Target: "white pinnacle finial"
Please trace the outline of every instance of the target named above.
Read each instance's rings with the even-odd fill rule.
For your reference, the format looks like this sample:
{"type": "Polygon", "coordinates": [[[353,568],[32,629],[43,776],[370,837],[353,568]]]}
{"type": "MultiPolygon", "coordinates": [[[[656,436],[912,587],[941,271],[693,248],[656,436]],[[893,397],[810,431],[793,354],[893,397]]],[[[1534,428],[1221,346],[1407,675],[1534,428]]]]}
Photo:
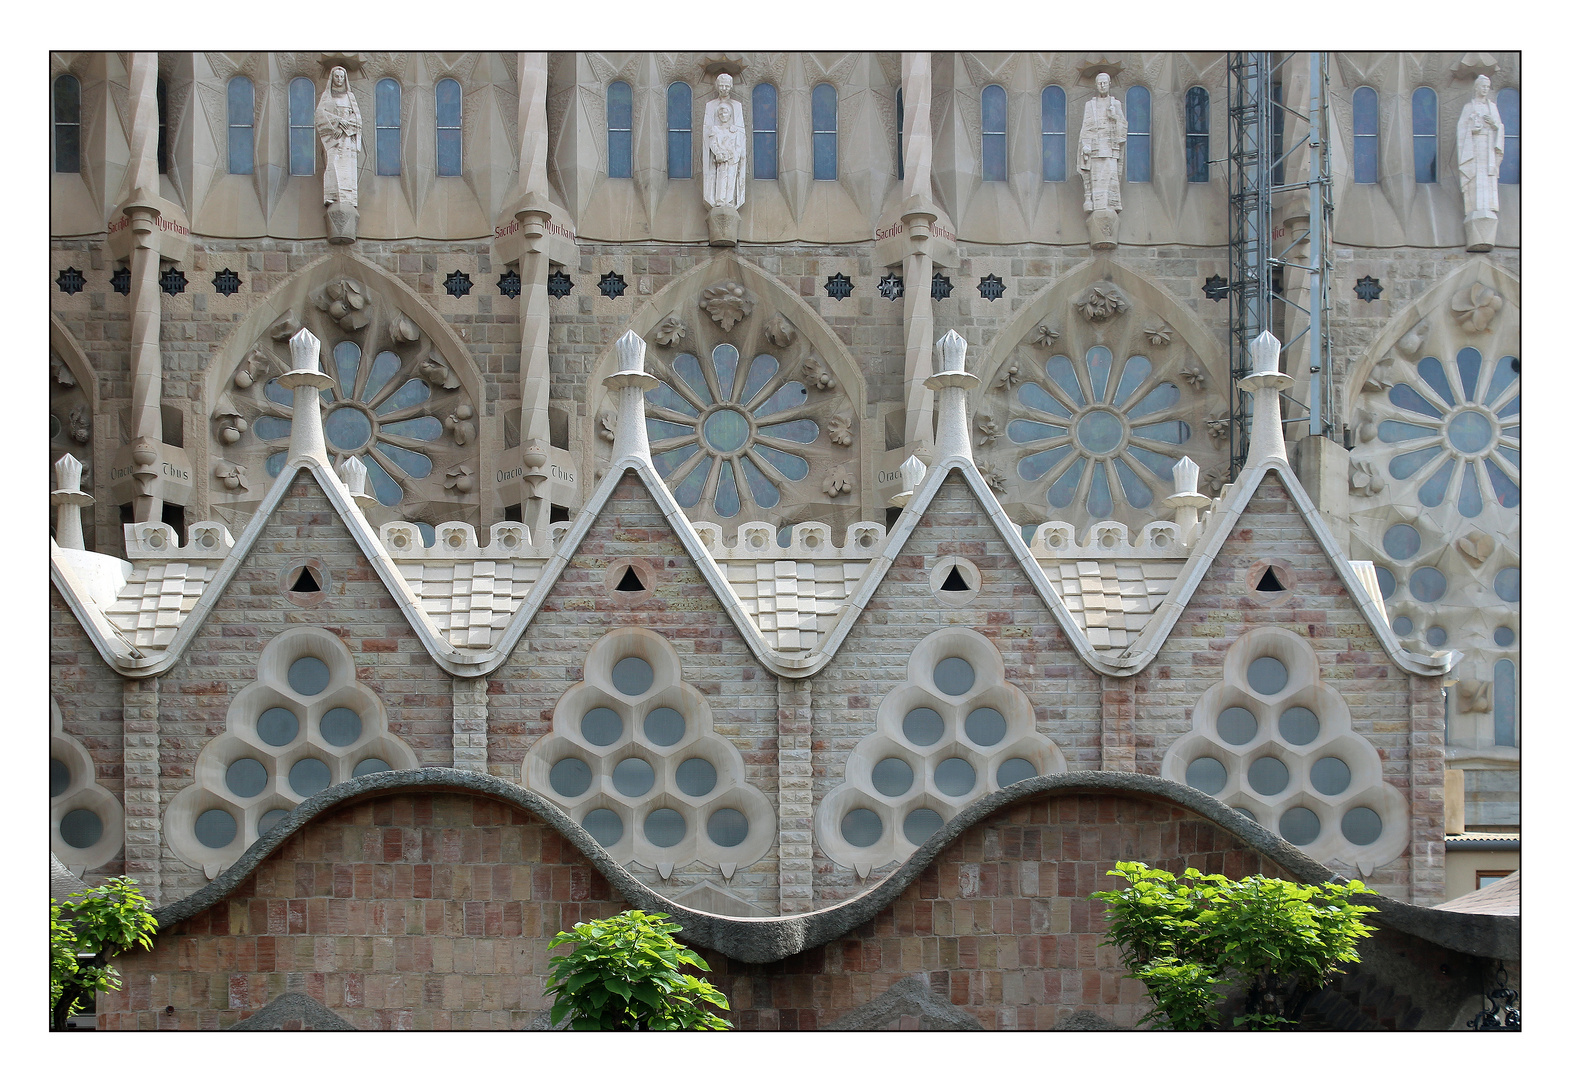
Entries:
{"type": "Polygon", "coordinates": [[[913,496],[917,487],[922,483],[927,470],[925,465],[914,453],[904,461],[900,468],[900,491],[891,498],[891,502],[897,507],[904,508],[913,496]]]}
{"type": "Polygon", "coordinates": [[[338,467],[338,473],[352,497],[357,497],[366,495],[367,470],[360,458],[352,456],[345,459],[338,467]]]}
{"type": "Polygon", "coordinates": [[[56,480],[56,489],[63,492],[79,492],[84,464],[69,453],[65,453],[54,465],[56,480]]]}
{"type": "Polygon", "coordinates": [[[617,340],[614,346],[619,362],[619,372],[643,372],[646,344],[642,338],[630,329],[617,340]]]}
{"type": "Polygon", "coordinates": [[[320,340],[306,328],[302,328],[288,340],[294,370],[320,371],[320,340]]]}
{"type": "Polygon", "coordinates": [[[1172,472],[1175,488],[1175,494],[1182,495],[1193,495],[1198,494],[1199,467],[1193,460],[1186,456],[1176,462],[1172,472]]]}
{"type": "Polygon", "coordinates": [[[940,358],[939,373],[964,372],[967,343],[965,339],[951,328],[935,345],[940,358]]]}
{"type": "Polygon", "coordinates": [[[1264,331],[1250,343],[1250,352],[1252,368],[1252,374],[1276,374],[1279,370],[1278,364],[1281,347],[1280,341],[1268,331],[1264,331]]]}

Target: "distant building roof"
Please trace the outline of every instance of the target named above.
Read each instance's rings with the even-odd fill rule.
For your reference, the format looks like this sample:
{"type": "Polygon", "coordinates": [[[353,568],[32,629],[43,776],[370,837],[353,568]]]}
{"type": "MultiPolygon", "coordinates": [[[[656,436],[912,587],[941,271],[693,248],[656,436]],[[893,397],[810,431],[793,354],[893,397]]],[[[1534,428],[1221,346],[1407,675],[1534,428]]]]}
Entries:
{"type": "Polygon", "coordinates": [[[1521,871],[1515,871],[1498,882],[1435,907],[1440,910],[1479,914],[1520,916],[1520,887],[1521,871]]]}

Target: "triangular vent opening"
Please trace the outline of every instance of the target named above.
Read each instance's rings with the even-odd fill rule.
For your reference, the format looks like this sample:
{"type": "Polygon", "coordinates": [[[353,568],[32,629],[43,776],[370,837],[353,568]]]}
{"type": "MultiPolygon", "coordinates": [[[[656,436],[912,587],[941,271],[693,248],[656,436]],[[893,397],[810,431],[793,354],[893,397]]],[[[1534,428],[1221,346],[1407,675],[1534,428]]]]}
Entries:
{"type": "Polygon", "coordinates": [[[616,586],[614,591],[631,592],[638,592],[645,591],[645,586],[630,565],[625,569],[622,577],[616,586]]]}
{"type": "Polygon", "coordinates": [[[302,567],[289,590],[295,592],[321,592],[321,587],[309,567],[302,567]]]}
{"type": "Polygon", "coordinates": [[[1256,591],[1269,592],[1284,592],[1285,588],[1276,575],[1273,568],[1268,566],[1256,586],[1256,591]]]}
{"type": "Polygon", "coordinates": [[[940,591],[957,592],[968,592],[972,589],[961,576],[956,566],[951,566],[949,573],[940,587],[940,591]]]}

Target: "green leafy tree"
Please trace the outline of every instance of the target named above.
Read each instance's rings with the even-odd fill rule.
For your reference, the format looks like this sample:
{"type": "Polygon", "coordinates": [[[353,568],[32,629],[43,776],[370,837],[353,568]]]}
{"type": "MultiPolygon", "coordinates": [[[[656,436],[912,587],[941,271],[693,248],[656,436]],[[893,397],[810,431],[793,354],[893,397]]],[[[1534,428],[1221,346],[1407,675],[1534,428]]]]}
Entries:
{"type": "Polygon", "coordinates": [[[137,890],[134,878],[118,877],[85,892],[72,892],[64,902],[50,900],[51,979],[51,1030],[64,1030],[69,1019],[92,1001],[99,990],[120,988],[119,972],[110,964],[113,957],[139,945],[150,950],[157,923],[146,898],[137,890]]]}
{"type": "Polygon", "coordinates": [[[1356,903],[1356,897],[1369,894],[1363,883],[1307,885],[1257,875],[1238,881],[1188,868],[1181,877],[1135,862],[1121,862],[1108,874],[1130,882],[1123,890],[1092,893],[1107,905],[1108,939],[1119,948],[1129,972],[1144,983],[1155,1007],[1141,1019],[1177,1030],[1208,1030],[1220,1026],[1219,1005],[1229,987],[1244,990],[1243,1008],[1232,1023],[1258,1030],[1296,1025],[1308,998],[1348,964],[1358,961],[1357,942],[1373,933],[1363,918],[1377,909],[1356,903]]]}
{"type": "Polygon", "coordinates": [[[708,964],[694,952],[677,944],[672,935],[682,930],[663,915],[631,910],[610,918],[579,924],[553,937],[550,949],[572,945],[572,953],[553,957],[545,990],[556,997],[551,1012],[552,1025],[569,1016],[574,1030],[724,1030],[733,1025],[709,1009],[729,1010],[728,1000],[707,981],[682,970],[685,964],[709,972],[708,964]]]}

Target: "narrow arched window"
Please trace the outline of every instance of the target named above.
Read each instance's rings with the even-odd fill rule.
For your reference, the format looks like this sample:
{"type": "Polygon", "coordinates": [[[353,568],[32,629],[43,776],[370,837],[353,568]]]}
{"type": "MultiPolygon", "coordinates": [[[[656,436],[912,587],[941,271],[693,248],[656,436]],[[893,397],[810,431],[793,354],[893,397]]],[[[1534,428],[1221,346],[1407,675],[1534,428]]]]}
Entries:
{"type": "Polygon", "coordinates": [[[1496,662],[1494,669],[1493,705],[1494,711],[1494,741],[1497,746],[1516,746],[1516,702],[1517,692],[1515,666],[1511,660],[1501,659],[1496,662]]]}
{"type": "Polygon", "coordinates": [[[236,76],[229,81],[227,93],[228,113],[228,173],[248,175],[254,172],[254,88],[250,77],[236,76]]]}
{"type": "Polygon", "coordinates": [[[627,82],[618,80],[609,85],[607,96],[608,176],[614,178],[630,178],[632,174],[632,111],[631,88],[627,82]]]}
{"type": "Polygon", "coordinates": [[[1284,138],[1285,124],[1285,113],[1283,103],[1283,83],[1274,81],[1271,88],[1271,140],[1272,184],[1281,185],[1285,182],[1284,138]]]}
{"type": "Polygon", "coordinates": [[[1198,86],[1189,89],[1186,95],[1185,110],[1185,121],[1186,176],[1189,183],[1204,183],[1209,181],[1209,135],[1210,113],[1209,93],[1205,88],[1198,86]]]}
{"type": "Polygon", "coordinates": [[[778,96],[776,87],[767,83],[759,83],[752,90],[753,134],[753,176],[758,179],[778,179],[778,96]]]}
{"type": "Polygon", "coordinates": [[[981,99],[983,179],[987,181],[1003,181],[1007,179],[1007,96],[1002,87],[995,84],[983,88],[981,99]]]}
{"type": "Polygon", "coordinates": [[[1356,89],[1353,95],[1353,143],[1354,179],[1356,183],[1376,183],[1378,179],[1378,95],[1372,87],[1364,86],[1356,89]]]}
{"type": "Polygon", "coordinates": [[[1067,111],[1065,92],[1061,86],[1051,85],[1043,89],[1041,106],[1042,118],[1042,175],[1044,182],[1064,182],[1067,177],[1066,128],[1067,111]]]}
{"type": "Polygon", "coordinates": [[[385,78],[377,82],[375,90],[376,175],[396,176],[401,174],[401,86],[395,79],[385,78]]]}
{"type": "Polygon", "coordinates": [[[54,82],[53,104],[54,130],[54,171],[61,173],[80,173],[80,140],[81,118],[80,83],[76,77],[68,74],[61,74],[54,82]]]}
{"type": "Polygon", "coordinates": [[[437,176],[459,176],[462,172],[462,93],[459,83],[452,78],[439,80],[435,86],[437,170],[437,176]]]}
{"type": "Polygon", "coordinates": [[[315,85],[310,78],[298,77],[290,81],[288,118],[289,138],[289,174],[295,176],[309,176],[315,173],[315,150],[316,140],[314,126],[315,85]]]}
{"type": "Polygon", "coordinates": [[[667,165],[668,179],[692,178],[692,90],[686,82],[677,81],[668,85],[666,110],[667,132],[667,165]]]}
{"type": "Polygon", "coordinates": [[[1520,92],[1514,88],[1503,88],[1498,93],[1496,103],[1504,127],[1504,156],[1500,165],[1499,182],[1503,184],[1520,184],[1520,92]]]}
{"type": "Polygon", "coordinates": [[[165,80],[160,76],[155,82],[155,99],[158,124],[158,135],[156,153],[158,173],[162,175],[168,173],[168,110],[167,87],[165,80]]]}
{"type": "Polygon", "coordinates": [[[828,83],[819,83],[812,92],[813,150],[814,180],[835,180],[837,176],[838,135],[837,126],[837,92],[834,86],[828,83]]]}
{"type": "Polygon", "coordinates": [[[903,88],[896,88],[896,112],[897,128],[896,149],[897,179],[903,180],[904,175],[903,154],[904,121],[903,100],[903,88]]]}
{"type": "Polygon", "coordinates": [[[1427,87],[1419,87],[1413,92],[1412,101],[1414,176],[1417,183],[1436,183],[1438,179],[1438,119],[1437,96],[1434,90],[1427,87]]]}
{"type": "Polygon", "coordinates": [[[1127,93],[1125,106],[1128,126],[1126,148],[1125,179],[1131,183],[1150,182],[1152,169],[1151,160],[1151,99],[1149,89],[1139,86],[1132,86],[1127,93]]]}

